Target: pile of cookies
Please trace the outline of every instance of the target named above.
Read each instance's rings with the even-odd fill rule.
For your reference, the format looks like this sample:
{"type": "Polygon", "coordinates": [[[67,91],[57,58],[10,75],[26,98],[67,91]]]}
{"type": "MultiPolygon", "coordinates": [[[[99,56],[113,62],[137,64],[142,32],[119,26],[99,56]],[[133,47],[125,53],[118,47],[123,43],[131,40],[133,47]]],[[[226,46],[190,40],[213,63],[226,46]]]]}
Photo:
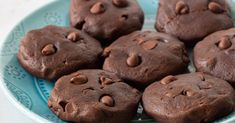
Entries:
{"type": "Polygon", "coordinates": [[[159,0],[159,5],[155,27],[158,32],[152,31],[141,31],[144,21],[144,14],[136,0],[71,0],[70,15],[71,27],[60,27],[51,25],[28,32],[22,40],[18,54],[18,60],[23,67],[30,73],[35,76],[47,80],[56,81],[55,86],[52,91],[48,103],[48,107],[62,120],[79,123],[129,123],[135,115],[139,104],[143,106],[145,112],[157,121],[163,123],[193,123],[210,122],[230,114],[235,109],[235,92],[232,86],[235,86],[235,29],[233,25],[230,8],[226,0],[159,0]],[[189,58],[187,49],[189,49],[196,43],[193,53],[193,61],[196,68],[197,72],[193,73],[188,73],[189,58]]]}

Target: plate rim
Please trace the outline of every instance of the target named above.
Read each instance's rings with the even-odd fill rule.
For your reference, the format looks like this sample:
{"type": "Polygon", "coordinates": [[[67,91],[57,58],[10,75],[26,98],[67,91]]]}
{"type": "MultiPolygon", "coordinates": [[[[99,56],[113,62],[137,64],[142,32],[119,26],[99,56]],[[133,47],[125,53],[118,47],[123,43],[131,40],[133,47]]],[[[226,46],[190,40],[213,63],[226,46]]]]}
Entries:
{"type": "MultiPolygon", "coordinates": [[[[50,123],[54,123],[53,122],[43,117],[32,111],[27,108],[15,98],[13,94],[8,88],[5,82],[4,77],[5,76],[0,75],[0,88],[3,92],[3,94],[14,107],[18,110],[24,115],[32,120],[36,122],[50,123]]],[[[21,23],[25,20],[29,18],[35,14],[35,12],[39,11],[47,7],[48,6],[61,2],[60,0],[51,0],[53,1],[49,2],[48,3],[41,6],[36,9],[35,9],[27,15],[25,17],[21,18],[21,20],[14,24],[14,25],[4,37],[2,42],[0,42],[0,49],[2,49],[2,48],[13,30],[21,23]]],[[[234,117],[230,117],[230,118],[225,120],[224,123],[230,123],[235,122],[235,115],[234,117]]],[[[235,0],[229,0],[229,2],[235,2],[235,0]]],[[[0,65],[2,61],[0,59],[0,65]]]]}
{"type": "MultiPolygon", "coordinates": [[[[27,108],[16,99],[13,94],[8,88],[5,82],[4,77],[4,76],[0,75],[0,88],[3,92],[3,94],[14,107],[24,115],[32,120],[36,122],[50,123],[54,123],[52,121],[48,120],[47,119],[42,117],[36,113],[32,111],[27,108]]],[[[13,26],[7,34],[8,35],[5,35],[2,42],[0,42],[0,48],[1,50],[4,45],[4,44],[7,40],[11,33],[17,26],[18,25],[24,21],[22,20],[25,20],[29,18],[34,15],[34,13],[43,9],[50,5],[55,4],[58,2],[61,2],[58,0],[52,0],[52,1],[46,4],[41,6],[34,10],[29,14],[24,17],[13,26]]],[[[2,61],[0,59],[0,65],[2,61]]]]}

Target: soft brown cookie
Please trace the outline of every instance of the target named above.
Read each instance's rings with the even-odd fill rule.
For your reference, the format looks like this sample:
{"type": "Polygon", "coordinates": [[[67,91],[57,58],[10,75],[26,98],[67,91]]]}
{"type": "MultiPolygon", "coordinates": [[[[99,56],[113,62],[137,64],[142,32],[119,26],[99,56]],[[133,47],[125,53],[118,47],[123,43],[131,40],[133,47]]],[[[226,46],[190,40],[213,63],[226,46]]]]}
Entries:
{"type": "Polygon", "coordinates": [[[219,30],[227,29],[232,27],[233,25],[231,14],[229,6],[226,1],[227,0],[159,0],[159,7],[158,9],[156,25],[155,26],[158,31],[168,33],[173,35],[177,37],[181,40],[187,43],[192,43],[198,41],[208,35],[219,30]]]}
{"type": "Polygon", "coordinates": [[[65,28],[54,26],[46,26],[46,27],[28,32],[21,42],[20,48],[18,54],[18,59],[22,66],[28,71],[34,75],[41,78],[49,80],[55,80],[63,75],[71,73],[83,68],[97,68],[99,64],[99,58],[102,53],[102,49],[100,43],[96,40],[84,33],[78,30],[71,28],[65,28]]]}
{"type": "Polygon", "coordinates": [[[231,29],[217,32],[210,35],[197,44],[194,49],[194,64],[198,72],[199,71],[205,72],[207,73],[220,78],[229,81],[234,87],[235,83],[235,33],[235,27],[231,29]]]}
{"type": "Polygon", "coordinates": [[[108,44],[110,43],[117,38],[123,35],[128,34],[136,30],[140,30],[142,27],[144,20],[144,16],[143,12],[138,4],[136,0],[72,0],[71,2],[70,15],[71,26],[84,31],[86,32],[90,35],[98,39],[104,44],[108,44]]]}
{"type": "Polygon", "coordinates": [[[122,82],[115,74],[111,73],[101,70],[82,70],[69,75],[64,76],[57,81],[54,88],[51,93],[48,103],[48,105],[52,111],[62,119],[68,121],[79,123],[129,123],[130,121],[136,113],[139,101],[141,97],[141,93],[137,90],[122,82]]]}
{"type": "Polygon", "coordinates": [[[177,39],[167,34],[160,33],[156,32],[147,31],[143,32],[138,31],[131,34],[122,37],[115,41],[115,42],[105,49],[103,54],[106,58],[103,67],[104,70],[110,71],[116,73],[123,79],[128,82],[132,85],[139,86],[143,87],[155,81],[160,79],[165,76],[171,74],[177,74],[185,71],[189,62],[186,50],[184,44],[177,39]]]}
{"type": "Polygon", "coordinates": [[[209,122],[227,115],[234,110],[235,93],[232,87],[226,81],[201,73],[189,73],[191,74],[186,74],[175,76],[168,76],[164,78],[160,81],[156,82],[151,85],[145,90],[142,98],[144,110],[157,121],[161,123],[200,123],[209,122]]]}

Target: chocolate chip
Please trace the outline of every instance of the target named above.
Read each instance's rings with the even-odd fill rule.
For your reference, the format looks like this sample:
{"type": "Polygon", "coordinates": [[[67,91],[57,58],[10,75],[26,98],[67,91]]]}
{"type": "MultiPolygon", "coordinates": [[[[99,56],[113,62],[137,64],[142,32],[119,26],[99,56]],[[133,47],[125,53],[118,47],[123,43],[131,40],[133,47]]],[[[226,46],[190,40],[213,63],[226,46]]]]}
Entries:
{"type": "Polygon", "coordinates": [[[88,78],[84,75],[80,75],[80,74],[76,76],[72,78],[71,78],[70,82],[74,84],[81,85],[79,84],[84,84],[88,82],[88,78]]]}
{"type": "Polygon", "coordinates": [[[145,41],[144,39],[139,39],[138,42],[139,45],[143,44],[145,41]]]}
{"type": "Polygon", "coordinates": [[[181,95],[188,96],[192,96],[193,94],[193,92],[191,91],[186,90],[182,90],[181,95]]]}
{"type": "Polygon", "coordinates": [[[222,37],[218,45],[219,48],[223,50],[224,49],[229,49],[227,48],[231,47],[232,44],[228,36],[223,36],[225,37],[222,37]]]}
{"type": "Polygon", "coordinates": [[[48,107],[51,108],[53,107],[53,103],[50,101],[52,100],[48,100],[48,107]]]}
{"type": "Polygon", "coordinates": [[[56,49],[53,44],[49,44],[47,45],[43,48],[41,52],[42,52],[43,55],[48,56],[54,54],[56,51],[56,49]]]}
{"type": "Polygon", "coordinates": [[[140,45],[144,43],[146,41],[142,38],[137,38],[133,41],[138,41],[136,42],[140,45]]]}
{"type": "Polygon", "coordinates": [[[128,5],[128,1],[126,0],[112,0],[113,4],[118,7],[126,7],[128,5]]]}
{"type": "Polygon", "coordinates": [[[98,2],[92,6],[90,10],[91,13],[95,14],[99,14],[104,12],[105,11],[105,7],[104,6],[101,2],[98,2]]]}
{"type": "Polygon", "coordinates": [[[77,32],[73,32],[71,33],[67,36],[67,40],[68,39],[73,42],[75,42],[79,40],[79,34],[77,32]]]}
{"type": "Polygon", "coordinates": [[[180,1],[176,3],[176,7],[175,10],[177,14],[185,14],[189,13],[189,7],[185,2],[181,1],[180,1]]]}
{"type": "Polygon", "coordinates": [[[146,41],[148,42],[144,42],[142,45],[142,47],[146,50],[151,50],[155,48],[158,44],[158,42],[156,41],[146,41]]]}
{"type": "Polygon", "coordinates": [[[114,101],[112,97],[107,95],[104,96],[103,95],[100,99],[100,102],[107,106],[112,107],[114,106],[114,101]]]}
{"type": "Polygon", "coordinates": [[[127,60],[127,65],[131,67],[135,67],[139,65],[141,61],[140,62],[140,57],[135,53],[131,53],[127,60]]]}
{"type": "Polygon", "coordinates": [[[105,48],[102,55],[104,57],[108,57],[110,55],[111,51],[111,49],[109,48],[105,48]]]}
{"type": "Polygon", "coordinates": [[[102,76],[100,78],[100,84],[103,86],[113,84],[114,82],[112,79],[102,76]]]}
{"type": "Polygon", "coordinates": [[[176,80],[177,80],[177,78],[171,75],[170,75],[166,77],[161,80],[160,83],[166,85],[164,84],[168,84],[176,80]]]}
{"type": "Polygon", "coordinates": [[[128,19],[128,15],[127,14],[123,14],[122,16],[121,14],[121,19],[119,20],[124,21],[128,19]]]}
{"type": "Polygon", "coordinates": [[[175,96],[171,93],[166,93],[166,96],[171,98],[175,96]]]}
{"type": "Polygon", "coordinates": [[[159,42],[166,43],[170,42],[166,39],[158,38],[156,40],[159,42]]]}
{"type": "Polygon", "coordinates": [[[208,6],[209,10],[210,10],[215,13],[220,13],[224,11],[223,7],[219,4],[215,2],[210,2],[208,6]]]}
{"type": "Polygon", "coordinates": [[[206,62],[206,68],[207,66],[210,70],[214,69],[215,66],[217,62],[216,58],[209,58],[206,62]]]}
{"type": "Polygon", "coordinates": [[[195,94],[191,91],[186,91],[186,95],[189,96],[193,96],[195,94]]]}

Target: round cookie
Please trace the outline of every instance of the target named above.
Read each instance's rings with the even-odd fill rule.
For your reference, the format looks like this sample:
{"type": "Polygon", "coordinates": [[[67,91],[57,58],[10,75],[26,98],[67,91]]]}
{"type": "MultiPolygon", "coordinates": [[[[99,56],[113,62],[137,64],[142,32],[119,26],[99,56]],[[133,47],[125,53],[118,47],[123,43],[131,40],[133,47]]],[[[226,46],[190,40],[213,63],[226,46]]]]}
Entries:
{"type": "Polygon", "coordinates": [[[232,28],[232,29],[220,31],[212,34],[208,36],[196,45],[194,49],[194,53],[193,58],[194,64],[197,70],[197,71],[201,71],[212,75],[230,82],[233,85],[235,85],[235,51],[235,44],[234,46],[235,40],[235,28],[232,28]]]}
{"type": "Polygon", "coordinates": [[[144,91],[142,100],[144,109],[148,115],[152,116],[155,120],[164,123],[200,123],[209,122],[227,115],[234,110],[234,105],[235,95],[233,88],[226,81],[201,73],[191,73],[175,76],[168,76],[164,78],[160,81],[154,83],[148,87],[144,91]]]}
{"type": "Polygon", "coordinates": [[[64,75],[77,71],[78,69],[91,68],[97,68],[99,63],[99,58],[103,51],[99,42],[93,38],[82,32],[78,30],[71,28],[65,28],[54,26],[46,26],[46,27],[28,32],[21,42],[20,48],[18,54],[18,60],[23,67],[32,74],[38,77],[49,80],[54,80],[64,75]]]}
{"type": "Polygon", "coordinates": [[[162,78],[167,75],[172,74],[176,74],[184,72],[187,68],[189,61],[186,50],[184,44],[177,39],[167,34],[149,31],[139,32],[141,31],[137,31],[122,37],[115,41],[115,42],[105,49],[103,54],[106,58],[103,67],[104,70],[110,71],[115,73],[119,76],[124,80],[132,85],[140,87],[146,86],[151,83],[162,78]]]}
{"type": "Polygon", "coordinates": [[[170,0],[159,0],[159,5],[156,22],[155,26],[158,31],[168,33],[173,35],[177,37],[181,40],[187,43],[192,43],[198,41],[202,39],[206,36],[216,31],[231,28],[233,25],[230,9],[228,3],[224,0],[170,0]]]}
{"type": "Polygon", "coordinates": [[[134,31],[139,30],[141,29],[144,21],[144,16],[143,12],[138,4],[136,0],[72,0],[71,2],[70,15],[71,26],[81,30],[88,33],[90,35],[94,37],[102,42],[102,44],[109,44],[120,36],[128,34],[134,31]]]}
{"type": "Polygon", "coordinates": [[[110,73],[102,70],[82,70],[69,75],[64,76],[57,81],[51,93],[51,95],[48,101],[48,105],[52,111],[62,119],[68,121],[80,123],[129,123],[131,119],[135,116],[139,102],[141,97],[141,93],[137,90],[122,82],[114,73],[110,73]]]}

